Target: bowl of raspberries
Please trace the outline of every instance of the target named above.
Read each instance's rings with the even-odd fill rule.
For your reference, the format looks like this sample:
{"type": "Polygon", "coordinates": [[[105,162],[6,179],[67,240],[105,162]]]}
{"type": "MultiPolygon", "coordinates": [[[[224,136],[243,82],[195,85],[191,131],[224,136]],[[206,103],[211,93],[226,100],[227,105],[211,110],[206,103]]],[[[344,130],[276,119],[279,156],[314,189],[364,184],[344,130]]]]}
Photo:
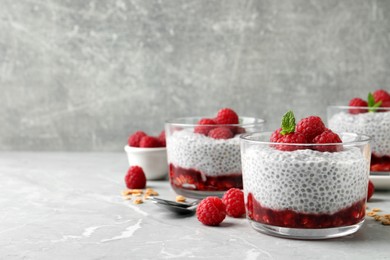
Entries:
{"type": "Polygon", "coordinates": [[[166,145],[165,136],[165,131],[163,131],[157,136],[153,136],[149,135],[143,131],[137,131],[129,136],[127,145],[124,148],[128,158],[129,166],[138,166],[143,168],[145,175],[147,180],[156,180],[166,178],[168,170],[167,159],[166,145]]]}

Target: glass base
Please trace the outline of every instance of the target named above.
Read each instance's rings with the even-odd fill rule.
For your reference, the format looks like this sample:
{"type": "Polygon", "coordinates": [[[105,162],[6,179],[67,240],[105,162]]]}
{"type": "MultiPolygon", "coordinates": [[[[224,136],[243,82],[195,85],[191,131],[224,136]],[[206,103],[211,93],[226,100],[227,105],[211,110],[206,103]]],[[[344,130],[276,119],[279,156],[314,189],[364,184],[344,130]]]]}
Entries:
{"type": "Polygon", "coordinates": [[[222,197],[226,191],[208,191],[192,190],[182,189],[174,187],[173,188],[173,189],[176,193],[185,197],[196,199],[201,199],[205,198],[209,196],[214,196],[222,198],[222,197]]]}
{"type": "Polygon", "coordinates": [[[250,224],[255,230],[260,232],[266,234],[279,237],[295,239],[309,240],[313,240],[328,239],[340,237],[352,234],[359,230],[364,223],[364,219],[360,222],[356,224],[349,226],[345,226],[332,228],[314,229],[307,229],[289,228],[273,226],[260,223],[249,219],[250,224]]]}

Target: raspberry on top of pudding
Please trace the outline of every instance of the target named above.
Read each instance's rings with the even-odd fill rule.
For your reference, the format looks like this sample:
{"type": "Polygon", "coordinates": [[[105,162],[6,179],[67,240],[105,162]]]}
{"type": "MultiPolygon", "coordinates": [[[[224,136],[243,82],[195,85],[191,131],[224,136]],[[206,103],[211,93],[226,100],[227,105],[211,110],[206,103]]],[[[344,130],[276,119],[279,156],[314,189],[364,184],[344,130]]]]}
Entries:
{"type": "Polygon", "coordinates": [[[372,93],[370,92],[367,97],[367,101],[360,98],[356,97],[350,100],[349,105],[349,113],[352,114],[356,114],[372,112],[381,112],[380,108],[390,108],[390,94],[385,90],[379,89],[381,90],[377,90],[372,93]]]}
{"type": "MultiPolygon", "coordinates": [[[[338,143],[342,142],[339,136],[331,130],[326,128],[321,118],[317,116],[310,116],[299,121],[296,126],[295,117],[292,111],[288,111],[283,117],[281,127],[273,132],[270,138],[270,142],[284,143],[280,145],[273,145],[276,149],[284,151],[292,151],[302,149],[307,149],[307,146],[303,145],[290,145],[293,144],[315,144],[338,143]]],[[[328,146],[322,147],[320,145],[311,147],[316,150],[320,150],[323,152],[335,152],[340,150],[342,146],[328,146]]]]}
{"type": "MultiPolygon", "coordinates": [[[[323,228],[356,224],[364,219],[368,182],[368,160],[364,155],[361,148],[350,143],[342,144],[342,137],[326,128],[321,119],[315,116],[305,118],[296,124],[294,114],[289,110],[282,119],[282,127],[273,132],[270,136],[264,134],[264,139],[244,147],[242,152],[243,184],[246,197],[247,213],[249,218],[257,222],[270,225],[297,228],[323,228]]],[[[354,134],[345,137],[352,138],[354,134]]]]}

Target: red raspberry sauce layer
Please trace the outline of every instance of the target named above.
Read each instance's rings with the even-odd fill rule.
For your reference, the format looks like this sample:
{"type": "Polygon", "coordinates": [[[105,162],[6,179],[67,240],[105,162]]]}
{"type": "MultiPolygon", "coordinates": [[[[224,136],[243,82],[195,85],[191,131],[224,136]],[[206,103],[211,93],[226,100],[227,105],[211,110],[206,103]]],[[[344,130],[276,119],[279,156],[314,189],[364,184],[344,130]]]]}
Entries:
{"type": "Polygon", "coordinates": [[[351,206],[343,209],[333,214],[315,214],[301,213],[287,209],[285,210],[273,210],[262,206],[259,202],[254,199],[253,195],[249,192],[247,199],[247,213],[249,218],[260,223],[274,226],[292,228],[304,228],[310,229],[329,228],[353,225],[362,221],[365,217],[366,199],[363,199],[355,203],[351,206]]]}
{"type": "Polygon", "coordinates": [[[192,190],[209,191],[225,191],[231,188],[236,188],[243,189],[242,178],[242,173],[215,176],[207,176],[203,175],[205,180],[202,179],[202,173],[194,169],[186,169],[169,164],[170,182],[172,186],[177,188],[184,189],[192,190]]]}
{"type": "Polygon", "coordinates": [[[380,157],[375,155],[376,154],[372,154],[371,159],[371,163],[370,170],[373,171],[390,171],[390,156],[384,156],[380,157]]]}

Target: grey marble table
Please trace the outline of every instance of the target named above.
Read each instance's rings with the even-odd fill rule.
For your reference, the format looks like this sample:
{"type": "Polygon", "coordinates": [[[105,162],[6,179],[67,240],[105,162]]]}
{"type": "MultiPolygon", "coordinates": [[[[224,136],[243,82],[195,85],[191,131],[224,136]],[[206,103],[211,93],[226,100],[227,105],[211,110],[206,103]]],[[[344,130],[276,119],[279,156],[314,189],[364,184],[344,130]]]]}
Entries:
{"type": "MultiPolygon", "coordinates": [[[[367,217],[364,227],[353,235],[342,238],[322,241],[305,241],[284,239],[268,236],[254,231],[244,218],[238,219],[228,218],[218,227],[207,227],[198,222],[195,216],[187,217],[178,217],[157,207],[150,201],[137,205],[123,199],[120,193],[124,188],[123,178],[128,166],[125,154],[85,153],[63,153],[1,152],[0,160],[0,259],[190,259],[363,259],[390,259],[390,226],[384,226],[367,217]]],[[[390,192],[382,191],[376,193],[369,207],[378,207],[390,214],[390,192]]],[[[160,192],[160,197],[174,198],[176,194],[169,188],[169,182],[165,181],[149,181],[148,186],[160,192]]]]}

